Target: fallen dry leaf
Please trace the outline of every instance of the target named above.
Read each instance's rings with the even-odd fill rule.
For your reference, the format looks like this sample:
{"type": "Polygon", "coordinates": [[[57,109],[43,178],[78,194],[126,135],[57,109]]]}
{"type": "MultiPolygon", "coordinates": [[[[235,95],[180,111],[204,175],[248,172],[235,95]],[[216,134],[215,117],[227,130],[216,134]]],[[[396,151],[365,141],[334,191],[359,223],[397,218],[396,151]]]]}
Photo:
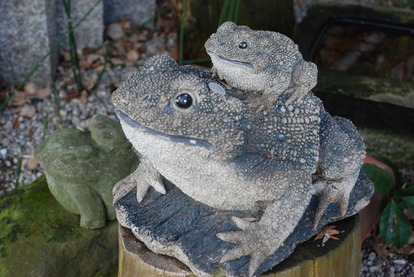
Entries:
{"type": "Polygon", "coordinates": [[[29,98],[29,95],[28,97],[27,93],[20,91],[16,91],[15,94],[11,100],[11,105],[16,106],[21,106],[28,102],[29,98]]]}
{"type": "Polygon", "coordinates": [[[34,93],[33,98],[42,99],[44,99],[50,96],[51,94],[51,89],[49,88],[41,88],[39,89],[34,93]]]}
{"type": "Polygon", "coordinates": [[[132,27],[132,25],[131,21],[123,17],[121,17],[120,20],[121,27],[123,32],[126,33],[130,31],[132,27]]]}
{"type": "Polygon", "coordinates": [[[128,51],[127,56],[128,61],[130,61],[132,63],[136,63],[137,59],[138,61],[139,55],[138,51],[137,51],[133,49],[132,49],[128,51]]]}
{"type": "Polygon", "coordinates": [[[330,239],[339,240],[339,238],[334,235],[336,235],[345,232],[343,231],[338,230],[334,229],[337,227],[334,225],[327,225],[329,226],[325,226],[317,235],[314,240],[322,239],[322,243],[321,246],[324,247],[325,243],[330,239]]]}
{"type": "Polygon", "coordinates": [[[80,69],[83,71],[88,69],[91,68],[92,62],[88,61],[90,60],[84,59],[80,59],[79,62],[80,69]]]}
{"type": "Polygon", "coordinates": [[[36,111],[36,110],[34,106],[29,104],[25,104],[21,109],[19,115],[24,117],[31,118],[33,117],[36,111]]]}
{"type": "Polygon", "coordinates": [[[34,95],[39,88],[37,85],[31,82],[29,82],[25,84],[23,88],[23,91],[29,95],[29,96],[34,95]]]}
{"type": "Polygon", "coordinates": [[[33,152],[27,160],[26,167],[29,170],[33,170],[37,168],[38,164],[37,160],[34,157],[33,152]]]}
{"type": "Polygon", "coordinates": [[[403,247],[399,249],[398,249],[391,244],[393,243],[387,243],[385,246],[382,242],[380,235],[377,235],[375,238],[374,245],[373,245],[376,252],[378,256],[385,256],[389,254],[390,253],[396,253],[394,252],[400,253],[406,255],[410,255],[414,253],[414,233],[413,231],[410,238],[408,243],[403,247]]]}
{"type": "Polygon", "coordinates": [[[124,61],[122,59],[118,58],[114,57],[116,58],[111,58],[110,60],[112,64],[118,65],[120,64],[124,64],[124,61]]]}

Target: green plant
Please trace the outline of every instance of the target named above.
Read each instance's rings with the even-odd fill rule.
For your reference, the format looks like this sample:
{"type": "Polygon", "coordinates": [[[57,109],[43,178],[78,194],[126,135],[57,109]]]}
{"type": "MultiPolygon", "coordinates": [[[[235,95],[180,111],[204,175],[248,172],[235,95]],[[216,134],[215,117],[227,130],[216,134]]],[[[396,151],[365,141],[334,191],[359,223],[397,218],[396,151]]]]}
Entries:
{"type": "MultiPolygon", "coordinates": [[[[184,30],[186,20],[187,8],[188,0],[183,0],[183,6],[181,20],[180,24],[179,41],[179,58],[178,62],[180,65],[184,64],[197,63],[201,63],[210,61],[210,58],[199,59],[189,60],[184,60],[183,54],[184,48],[184,30]]],[[[239,11],[240,4],[240,0],[224,0],[217,27],[226,21],[232,21],[237,23],[239,11]]]]}
{"type": "Polygon", "coordinates": [[[391,242],[398,250],[408,243],[412,232],[412,227],[407,216],[404,212],[404,210],[408,210],[414,213],[414,183],[405,182],[396,166],[386,159],[380,159],[386,164],[392,168],[396,178],[395,188],[393,189],[391,178],[386,171],[373,164],[365,164],[361,167],[363,171],[374,184],[375,188],[375,192],[380,193],[387,196],[389,200],[381,215],[379,226],[381,238],[384,244],[391,242]]]}
{"type": "MultiPolygon", "coordinates": [[[[77,46],[74,34],[73,32],[68,32],[68,36],[70,48],[69,52],[70,58],[71,67],[75,81],[78,91],[82,91],[83,87],[80,69],[79,60],[77,52],[77,46]]],[[[73,30],[71,14],[71,0],[62,0],[62,1],[67,19],[67,27],[68,31],[73,30]]]]}
{"type": "Polygon", "coordinates": [[[46,113],[46,115],[43,120],[42,138],[43,141],[45,139],[48,125],[49,119],[48,115],[46,113]]]}
{"type": "Polygon", "coordinates": [[[20,176],[21,174],[23,159],[23,157],[20,157],[18,160],[17,168],[16,177],[15,183],[15,187],[18,187],[19,183],[20,176]]]}

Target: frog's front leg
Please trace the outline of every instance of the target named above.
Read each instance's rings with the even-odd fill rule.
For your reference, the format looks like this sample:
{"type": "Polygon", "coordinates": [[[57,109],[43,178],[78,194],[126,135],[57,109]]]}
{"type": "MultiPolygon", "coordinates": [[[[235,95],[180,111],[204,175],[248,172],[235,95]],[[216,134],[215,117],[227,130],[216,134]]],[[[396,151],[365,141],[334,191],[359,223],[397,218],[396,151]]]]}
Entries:
{"type": "Polygon", "coordinates": [[[260,97],[256,97],[254,100],[249,103],[249,107],[256,108],[256,112],[259,113],[264,110],[276,104],[279,97],[282,94],[283,90],[280,90],[279,87],[270,87],[265,89],[260,97]]]}
{"type": "Polygon", "coordinates": [[[311,199],[311,194],[306,189],[296,190],[293,185],[280,199],[276,200],[266,208],[265,212],[259,222],[252,222],[242,219],[234,217],[232,219],[236,226],[242,230],[238,231],[221,233],[217,233],[217,237],[221,240],[236,244],[236,246],[222,256],[220,263],[222,263],[248,255],[250,255],[250,259],[248,267],[248,276],[254,276],[256,271],[263,262],[271,255],[281,247],[286,239],[294,230],[305,211],[311,199]]]}
{"type": "Polygon", "coordinates": [[[286,90],[287,93],[292,93],[288,99],[285,104],[286,106],[294,102],[300,102],[303,98],[310,90],[316,86],[317,82],[317,76],[318,72],[317,67],[314,63],[303,60],[297,64],[294,69],[292,73],[291,87],[286,90]]]}
{"type": "Polygon", "coordinates": [[[119,200],[125,196],[136,187],[137,191],[136,197],[138,202],[141,202],[145,196],[148,190],[151,186],[157,191],[162,194],[166,193],[165,187],[164,187],[160,173],[156,170],[150,161],[144,158],[140,163],[136,170],[128,176],[120,181],[114,186],[112,194],[113,194],[113,203],[115,203],[119,200]]]}

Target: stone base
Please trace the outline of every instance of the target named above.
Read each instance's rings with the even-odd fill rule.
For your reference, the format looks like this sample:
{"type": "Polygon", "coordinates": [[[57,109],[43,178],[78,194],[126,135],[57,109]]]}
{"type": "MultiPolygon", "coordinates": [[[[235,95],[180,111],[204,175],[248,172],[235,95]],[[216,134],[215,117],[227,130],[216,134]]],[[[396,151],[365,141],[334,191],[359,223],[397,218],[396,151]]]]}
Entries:
{"type": "MultiPolygon", "coordinates": [[[[329,240],[324,247],[320,246],[321,240],[316,241],[312,239],[300,245],[291,256],[268,272],[259,276],[274,277],[321,276],[331,276],[344,277],[359,276],[360,260],[360,231],[359,218],[355,216],[335,223],[337,229],[345,232],[336,236],[341,240],[329,240]]],[[[136,239],[130,230],[120,226],[118,235],[119,241],[119,268],[118,277],[129,277],[140,276],[153,277],[158,276],[169,277],[184,276],[193,277],[195,276],[186,265],[173,257],[157,254],[148,249],[143,243],[136,239]]],[[[223,274],[218,273],[218,276],[226,276],[223,274]]]]}

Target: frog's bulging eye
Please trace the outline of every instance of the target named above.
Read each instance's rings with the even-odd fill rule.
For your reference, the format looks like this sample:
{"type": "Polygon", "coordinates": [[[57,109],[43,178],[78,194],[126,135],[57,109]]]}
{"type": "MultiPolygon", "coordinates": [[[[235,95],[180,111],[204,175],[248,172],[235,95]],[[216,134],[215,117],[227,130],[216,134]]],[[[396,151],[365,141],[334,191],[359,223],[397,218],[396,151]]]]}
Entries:
{"type": "Polygon", "coordinates": [[[191,107],[193,103],[193,99],[191,95],[186,93],[184,93],[177,96],[175,102],[178,107],[183,109],[187,109],[191,107]]]}
{"type": "Polygon", "coordinates": [[[238,47],[241,49],[246,49],[248,45],[247,46],[247,42],[243,41],[239,43],[238,47]]]}

